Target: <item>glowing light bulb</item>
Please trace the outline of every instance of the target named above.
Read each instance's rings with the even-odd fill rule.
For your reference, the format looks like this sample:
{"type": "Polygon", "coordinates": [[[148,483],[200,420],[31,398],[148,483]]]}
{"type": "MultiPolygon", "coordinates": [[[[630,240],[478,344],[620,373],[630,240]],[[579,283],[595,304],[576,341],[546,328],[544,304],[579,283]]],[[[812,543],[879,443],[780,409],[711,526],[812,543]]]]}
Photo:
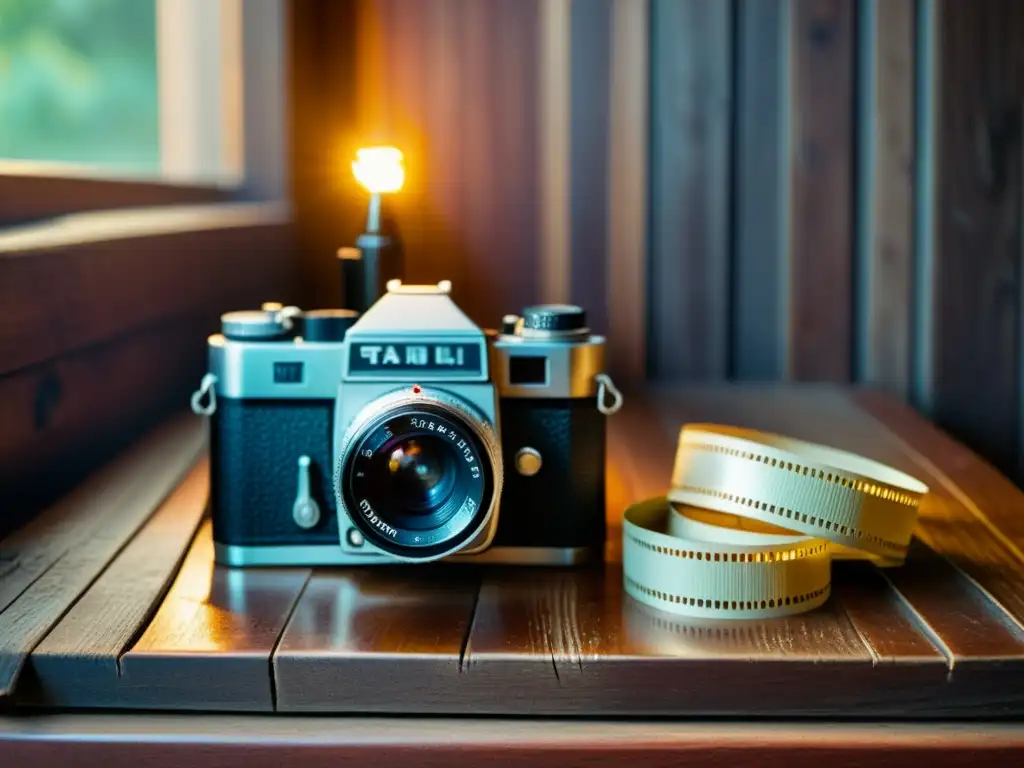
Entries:
{"type": "Polygon", "coordinates": [[[405,173],[402,161],[404,156],[398,149],[391,147],[370,147],[357,150],[357,159],[351,164],[356,180],[372,194],[392,193],[400,190],[404,183],[405,173]]]}

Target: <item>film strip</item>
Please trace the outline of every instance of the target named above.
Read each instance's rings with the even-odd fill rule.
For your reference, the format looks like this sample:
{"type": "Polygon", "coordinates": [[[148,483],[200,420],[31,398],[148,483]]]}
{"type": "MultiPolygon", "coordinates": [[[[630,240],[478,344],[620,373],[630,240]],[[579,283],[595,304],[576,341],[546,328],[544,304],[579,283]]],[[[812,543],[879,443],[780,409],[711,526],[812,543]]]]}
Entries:
{"type": "Polygon", "coordinates": [[[886,568],[903,563],[927,486],[912,476],[858,455],[773,434],[709,424],[692,424],[682,428],[668,496],[643,501],[626,510],[623,527],[623,574],[625,591],[640,602],[673,613],[702,618],[767,618],[795,614],[820,606],[830,597],[832,559],[868,559],[886,568]]]}

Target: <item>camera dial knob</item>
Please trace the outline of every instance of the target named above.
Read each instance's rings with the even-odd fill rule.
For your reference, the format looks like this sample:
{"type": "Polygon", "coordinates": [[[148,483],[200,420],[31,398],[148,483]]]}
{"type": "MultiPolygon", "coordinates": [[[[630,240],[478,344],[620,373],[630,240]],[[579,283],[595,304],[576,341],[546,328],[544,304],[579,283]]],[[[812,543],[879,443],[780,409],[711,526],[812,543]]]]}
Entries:
{"type": "Polygon", "coordinates": [[[347,309],[322,309],[304,312],[302,316],[303,340],[310,342],[339,342],[343,341],[347,332],[355,323],[359,316],[358,311],[347,309]]]}
{"type": "Polygon", "coordinates": [[[282,310],[262,310],[245,310],[229,312],[221,316],[221,327],[222,333],[227,339],[242,341],[265,341],[282,339],[288,336],[292,329],[291,314],[282,310]]]}
{"type": "Polygon", "coordinates": [[[516,315],[512,314],[507,314],[503,316],[501,324],[501,333],[507,335],[511,335],[516,332],[516,328],[520,318],[516,315]]]}
{"type": "Polygon", "coordinates": [[[584,310],[579,306],[563,304],[547,304],[528,307],[523,311],[523,324],[524,330],[561,333],[579,331],[586,329],[586,315],[584,310]]]}

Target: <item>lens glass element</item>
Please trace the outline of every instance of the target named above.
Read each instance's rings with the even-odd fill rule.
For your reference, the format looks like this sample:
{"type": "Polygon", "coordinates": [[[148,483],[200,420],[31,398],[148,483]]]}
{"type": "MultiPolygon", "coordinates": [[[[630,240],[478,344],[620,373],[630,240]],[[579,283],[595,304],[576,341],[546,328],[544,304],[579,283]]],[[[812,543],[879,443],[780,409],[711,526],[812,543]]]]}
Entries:
{"type": "Polygon", "coordinates": [[[494,472],[477,430],[455,410],[430,404],[400,405],[372,421],[348,444],[341,481],[342,498],[351,518],[367,539],[385,551],[411,558],[425,558],[448,552],[467,542],[480,526],[490,507],[494,488],[494,472]]]}
{"type": "Polygon", "coordinates": [[[380,451],[382,461],[376,463],[382,468],[386,468],[388,474],[379,478],[383,486],[388,488],[393,504],[408,511],[411,515],[428,515],[434,513],[448,501],[454,488],[458,467],[458,458],[453,447],[437,435],[424,435],[419,437],[401,438],[390,441],[380,451]]]}

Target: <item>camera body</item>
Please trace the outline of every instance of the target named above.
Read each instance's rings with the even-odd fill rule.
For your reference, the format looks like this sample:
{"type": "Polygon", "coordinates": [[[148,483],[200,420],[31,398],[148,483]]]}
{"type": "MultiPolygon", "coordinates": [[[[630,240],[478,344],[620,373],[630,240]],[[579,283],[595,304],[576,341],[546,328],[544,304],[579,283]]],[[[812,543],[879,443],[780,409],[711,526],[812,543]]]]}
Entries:
{"type": "Polygon", "coordinates": [[[570,565],[603,557],[605,538],[605,480],[606,408],[602,406],[605,339],[588,331],[582,308],[553,304],[525,309],[522,316],[506,316],[500,331],[483,332],[451,301],[450,284],[407,286],[389,281],[387,293],[361,316],[344,310],[303,311],[275,306],[223,315],[222,332],[208,338],[210,404],[202,411],[210,416],[211,501],[216,561],[231,566],[340,565],[463,560],[511,564],[570,565]]]}

